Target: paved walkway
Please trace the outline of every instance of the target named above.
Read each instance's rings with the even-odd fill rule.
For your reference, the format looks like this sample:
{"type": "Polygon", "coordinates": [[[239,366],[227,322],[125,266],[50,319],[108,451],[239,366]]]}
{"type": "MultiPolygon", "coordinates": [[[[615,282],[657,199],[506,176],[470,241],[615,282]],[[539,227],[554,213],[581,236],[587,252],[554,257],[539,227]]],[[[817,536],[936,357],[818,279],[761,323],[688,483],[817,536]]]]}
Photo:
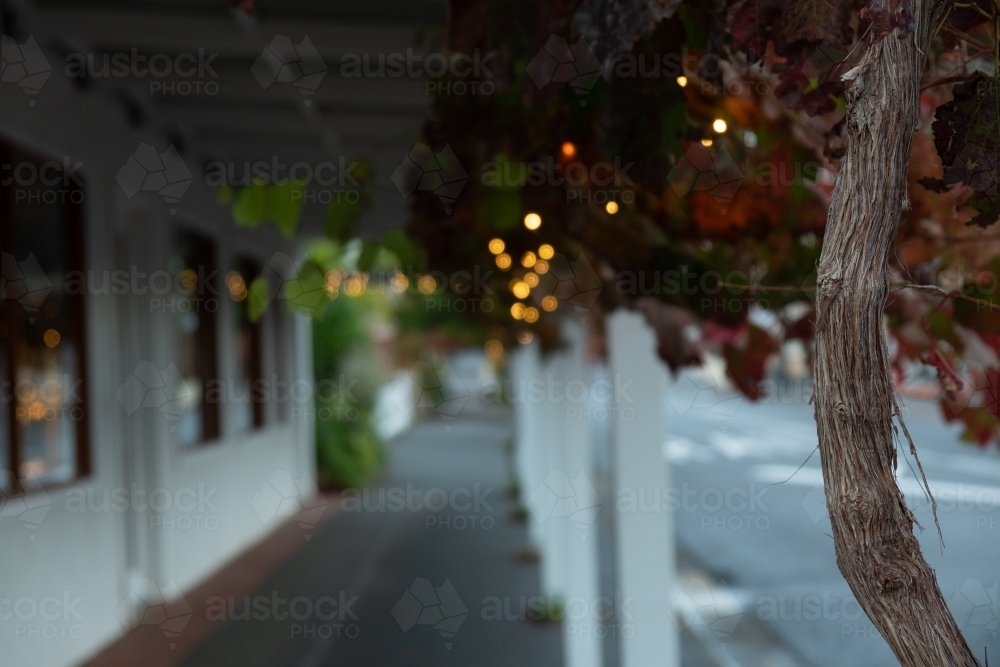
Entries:
{"type": "Polygon", "coordinates": [[[559,625],[541,625],[522,618],[523,601],[539,593],[538,568],[516,558],[526,542],[525,527],[509,518],[515,504],[504,495],[509,466],[504,449],[510,434],[509,420],[473,419],[446,422],[436,419],[415,426],[394,444],[390,467],[382,482],[361,497],[341,497],[336,515],[320,525],[305,547],[292,555],[251,592],[235,598],[232,611],[217,602],[207,608],[226,616],[202,644],[192,649],[181,664],[187,667],[304,667],[501,666],[561,667],[562,663],[561,632],[559,625]],[[250,599],[251,618],[236,621],[230,615],[243,613],[247,595],[250,599]]]}

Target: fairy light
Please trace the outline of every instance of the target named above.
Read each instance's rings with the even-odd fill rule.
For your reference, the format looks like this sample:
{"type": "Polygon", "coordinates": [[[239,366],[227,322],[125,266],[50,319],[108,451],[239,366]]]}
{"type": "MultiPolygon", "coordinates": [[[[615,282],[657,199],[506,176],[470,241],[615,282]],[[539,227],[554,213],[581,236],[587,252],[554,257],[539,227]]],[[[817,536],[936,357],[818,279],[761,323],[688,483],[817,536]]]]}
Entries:
{"type": "Polygon", "coordinates": [[[616,214],[619,210],[619,205],[614,201],[608,201],[605,207],[606,212],[611,215],[616,214]]]}
{"type": "Polygon", "coordinates": [[[536,308],[532,307],[526,307],[523,312],[523,317],[524,321],[528,323],[532,323],[536,322],[539,318],[539,312],[536,308]]]}
{"type": "Polygon", "coordinates": [[[494,339],[490,339],[484,346],[484,350],[487,356],[491,359],[497,359],[501,357],[503,353],[503,345],[501,341],[494,339]]]}
{"type": "Polygon", "coordinates": [[[540,280],[537,274],[533,272],[529,272],[524,275],[523,281],[528,287],[533,288],[539,284],[540,280]]]}
{"type": "Polygon", "coordinates": [[[684,87],[687,85],[688,81],[687,77],[682,75],[683,76],[678,76],[676,80],[678,84],[680,87],[684,87]]]}
{"type": "Polygon", "coordinates": [[[562,154],[567,158],[571,159],[576,156],[577,150],[575,145],[571,141],[567,141],[562,144],[561,149],[562,154]]]}
{"type": "Polygon", "coordinates": [[[548,244],[542,244],[538,250],[538,255],[541,259],[545,260],[550,259],[555,255],[555,251],[552,245],[548,244]]]}
{"type": "Polygon", "coordinates": [[[350,297],[357,297],[364,293],[365,289],[365,280],[360,276],[352,276],[344,285],[344,293],[350,297]]]}
{"type": "Polygon", "coordinates": [[[519,282],[515,284],[511,292],[519,299],[524,299],[528,297],[530,293],[530,287],[524,282],[519,282]]]}
{"type": "Polygon", "coordinates": [[[536,256],[533,252],[529,251],[523,254],[521,258],[521,264],[526,268],[531,268],[538,261],[536,256]]]}
{"type": "Polygon", "coordinates": [[[495,238],[490,241],[488,246],[491,253],[495,255],[498,255],[504,251],[505,247],[505,242],[499,238],[495,238]]]}
{"type": "Polygon", "coordinates": [[[506,253],[501,253],[495,257],[495,262],[498,268],[502,270],[506,270],[510,268],[512,263],[512,257],[506,253]]]}
{"type": "Polygon", "coordinates": [[[390,281],[390,288],[397,293],[403,293],[409,286],[409,278],[401,272],[397,271],[390,281]]]}
{"type": "Polygon", "coordinates": [[[523,345],[526,345],[531,343],[533,339],[533,334],[529,331],[521,331],[517,337],[518,342],[523,345]]]}
{"type": "Polygon", "coordinates": [[[550,312],[554,311],[558,306],[558,301],[556,297],[550,295],[543,298],[541,302],[541,306],[545,311],[550,312]]]}
{"type": "Polygon", "coordinates": [[[701,140],[701,144],[706,147],[711,147],[713,143],[713,139],[707,138],[701,140]]]}
{"type": "Polygon", "coordinates": [[[511,306],[510,311],[511,315],[514,319],[519,320],[523,319],[525,311],[525,307],[523,303],[516,303],[511,306]]]}
{"type": "Polygon", "coordinates": [[[714,131],[720,134],[725,133],[728,127],[726,121],[720,118],[715,119],[712,126],[714,131]]]}
{"type": "Polygon", "coordinates": [[[537,275],[542,275],[548,272],[549,268],[548,262],[544,260],[538,260],[532,268],[537,275]]]}
{"type": "Polygon", "coordinates": [[[536,230],[540,227],[542,223],[542,219],[540,215],[536,213],[532,212],[525,215],[524,220],[524,224],[527,229],[532,231],[536,230]]]}
{"type": "Polygon", "coordinates": [[[420,278],[417,283],[417,288],[419,292],[425,295],[431,295],[437,288],[436,280],[432,276],[426,275],[420,278]]]}

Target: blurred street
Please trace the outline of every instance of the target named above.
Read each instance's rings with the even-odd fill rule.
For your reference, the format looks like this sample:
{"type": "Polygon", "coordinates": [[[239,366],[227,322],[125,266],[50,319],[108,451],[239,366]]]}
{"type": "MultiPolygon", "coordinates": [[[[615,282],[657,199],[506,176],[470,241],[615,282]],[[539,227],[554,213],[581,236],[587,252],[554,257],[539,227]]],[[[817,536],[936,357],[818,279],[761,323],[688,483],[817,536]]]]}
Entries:
{"type": "MultiPolygon", "coordinates": [[[[689,595],[704,605],[699,622],[725,648],[746,622],[755,623],[780,639],[816,667],[837,665],[876,666],[896,664],[891,652],[859,607],[837,568],[824,497],[812,406],[807,388],[783,384],[777,396],[756,404],[717,389],[699,372],[687,372],[668,391],[668,441],[664,450],[672,466],[679,548],[687,551],[723,585],[710,595],[689,595]]],[[[945,424],[935,403],[908,399],[906,421],[936,499],[945,548],[942,554],[929,505],[918,483],[919,475],[903,441],[898,479],[924,531],[918,533],[925,556],[936,571],[942,591],[976,655],[999,655],[997,585],[1000,568],[995,556],[1000,540],[1000,459],[994,449],[981,449],[959,440],[959,428],[945,424]]],[[[727,655],[745,666],[773,664],[729,649],[727,655]]]]}

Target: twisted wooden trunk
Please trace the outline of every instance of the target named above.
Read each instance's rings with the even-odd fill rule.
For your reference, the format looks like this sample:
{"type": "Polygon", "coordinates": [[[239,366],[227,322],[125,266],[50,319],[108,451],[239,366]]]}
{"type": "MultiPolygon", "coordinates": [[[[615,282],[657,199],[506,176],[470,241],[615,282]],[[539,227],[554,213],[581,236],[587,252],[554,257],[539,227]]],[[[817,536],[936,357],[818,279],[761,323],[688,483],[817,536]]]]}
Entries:
{"type": "MultiPolygon", "coordinates": [[[[883,309],[888,293],[887,259],[903,209],[907,207],[907,166],[917,118],[921,75],[932,30],[940,18],[941,4],[932,0],[913,0],[914,30],[892,33],[868,49],[860,64],[845,76],[854,80],[850,90],[844,157],[833,196],[818,273],[816,354],[814,403],[827,499],[839,567],[861,605],[905,667],[978,665],[942,597],[933,572],[924,559],[913,531],[914,520],[895,481],[896,453],[893,436],[893,416],[898,414],[898,401],[891,375],[883,326],[883,309]]],[[[891,11],[887,0],[881,9],[891,11]]]]}

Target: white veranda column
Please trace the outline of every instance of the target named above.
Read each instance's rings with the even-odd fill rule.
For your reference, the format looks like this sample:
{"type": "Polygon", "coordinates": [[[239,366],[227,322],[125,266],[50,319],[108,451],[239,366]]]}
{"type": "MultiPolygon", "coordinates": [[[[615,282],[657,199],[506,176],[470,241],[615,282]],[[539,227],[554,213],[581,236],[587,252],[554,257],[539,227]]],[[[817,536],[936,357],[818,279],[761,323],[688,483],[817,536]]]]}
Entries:
{"type": "Polygon", "coordinates": [[[669,470],[662,452],[665,433],[664,400],[667,383],[666,369],[657,357],[655,336],[640,314],[618,310],[607,319],[608,358],[611,383],[617,388],[613,399],[616,410],[612,429],[615,499],[611,500],[615,513],[618,588],[627,605],[620,623],[619,643],[621,667],[677,667],[680,663],[678,632],[671,616],[671,605],[675,592],[675,558],[672,515],[664,510],[642,510],[642,503],[618,505],[618,497],[653,498],[669,489],[669,470]]]}

